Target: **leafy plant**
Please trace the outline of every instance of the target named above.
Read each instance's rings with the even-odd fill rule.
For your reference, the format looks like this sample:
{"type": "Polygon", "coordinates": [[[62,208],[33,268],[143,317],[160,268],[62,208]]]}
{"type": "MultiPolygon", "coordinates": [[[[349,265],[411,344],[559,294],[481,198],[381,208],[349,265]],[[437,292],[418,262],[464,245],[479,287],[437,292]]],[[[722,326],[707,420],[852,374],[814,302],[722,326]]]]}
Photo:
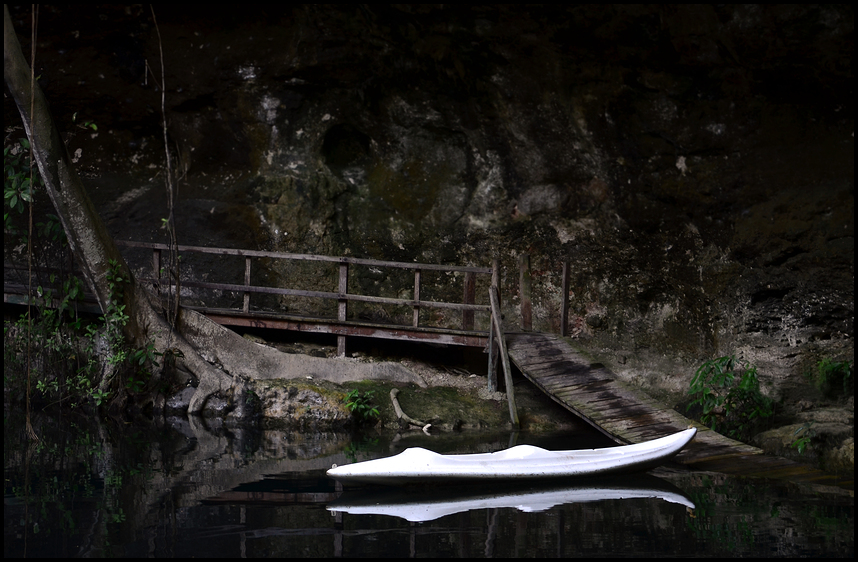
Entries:
{"type": "Polygon", "coordinates": [[[791,447],[796,448],[800,454],[803,454],[812,439],[816,435],[816,431],[812,429],[813,421],[809,421],[804,424],[794,432],[795,440],[791,443],[791,447]],[[800,438],[799,435],[803,435],[800,438]]]}
{"type": "Polygon", "coordinates": [[[130,375],[126,381],[125,386],[130,392],[134,393],[138,393],[142,391],[145,385],[146,381],[142,378],[135,378],[135,375],[130,375]]]}
{"type": "Polygon", "coordinates": [[[129,356],[131,367],[137,371],[128,377],[125,386],[131,392],[138,393],[142,391],[148,379],[152,374],[148,367],[150,365],[156,367],[160,366],[155,357],[162,357],[162,353],[155,351],[154,343],[150,341],[146,346],[130,351],[129,356]]]}
{"type": "Polygon", "coordinates": [[[106,275],[109,288],[109,296],[107,310],[104,316],[106,336],[110,348],[109,363],[113,365],[118,365],[122,363],[128,358],[128,354],[122,329],[126,324],[129,318],[125,313],[125,304],[118,304],[123,300],[124,290],[123,284],[129,281],[121,276],[121,268],[117,260],[110,259],[109,264],[109,269],[106,275]]]}
{"type": "Polygon", "coordinates": [[[367,391],[362,394],[356,389],[349,392],[345,398],[345,405],[360,422],[365,422],[379,417],[379,413],[377,407],[373,406],[371,402],[375,391],[367,391]]]}
{"type": "Polygon", "coordinates": [[[90,129],[96,132],[98,128],[94,121],[90,120],[84,120],[77,124],[77,112],[75,112],[72,117],[72,122],[76,124],[78,128],[85,129],[90,129]]]}
{"type": "Polygon", "coordinates": [[[828,398],[834,398],[842,394],[846,396],[854,395],[853,361],[835,361],[829,358],[824,358],[817,363],[815,372],[811,371],[806,374],[807,378],[813,381],[819,390],[828,398]]]}
{"type": "Polygon", "coordinates": [[[54,214],[48,213],[46,216],[46,221],[36,223],[37,233],[44,238],[54,241],[60,241],[65,245],[67,242],[67,237],[58,216],[54,214]]]}
{"type": "MultiPolygon", "coordinates": [[[[40,279],[34,288],[37,309],[29,318],[25,317],[14,323],[4,322],[4,389],[22,388],[27,366],[27,348],[37,350],[30,363],[37,366],[35,388],[47,404],[59,403],[74,407],[90,399],[99,407],[109,397],[112,387],[102,381],[125,372],[124,388],[133,393],[142,392],[151,376],[151,369],[158,366],[153,343],[138,349],[130,349],[122,331],[129,319],[123,303],[125,286],[129,280],[116,261],[111,260],[107,274],[110,294],[102,325],[86,322],[77,312],[77,302],[83,297],[83,285],[79,279],[66,273],[50,273],[47,279],[40,279]]],[[[7,235],[19,236],[24,248],[33,243],[32,253],[44,268],[66,263],[63,254],[68,250],[68,241],[58,215],[47,213],[34,227],[31,238],[26,227],[17,230],[13,224],[25,209],[25,205],[45,191],[38,189],[43,183],[35,166],[30,163],[31,146],[26,138],[12,141],[12,128],[8,131],[4,140],[4,228],[7,235]]],[[[97,131],[97,127],[90,119],[76,123],[79,128],[97,131]]]]}
{"type": "Polygon", "coordinates": [[[687,408],[689,410],[696,406],[702,408],[701,421],[714,430],[724,432],[734,437],[745,437],[757,422],[774,414],[774,402],[761,393],[756,367],[733,356],[725,356],[703,363],[697,370],[691,382],[689,392],[694,398],[687,408]]]}
{"type": "Polygon", "coordinates": [[[378,438],[370,438],[363,436],[358,440],[353,440],[348,443],[343,452],[352,464],[358,462],[358,453],[365,453],[372,450],[378,446],[379,440],[378,438]]]}
{"type": "MultiPolygon", "coordinates": [[[[4,206],[10,210],[14,210],[19,214],[24,212],[24,203],[31,202],[33,195],[33,183],[41,185],[41,179],[35,167],[31,169],[29,156],[30,146],[28,139],[22,138],[16,142],[4,147],[4,206]]],[[[4,231],[12,231],[10,213],[4,210],[4,231]]]]}
{"type": "Polygon", "coordinates": [[[251,409],[256,409],[261,403],[261,398],[255,391],[251,389],[247,389],[245,392],[245,402],[247,406],[251,409]]]}
{"type": "Polygon", "coordinates": [[[109,396],[109,392],[105,391],[102,391],[98,389],[93,389],[91,392],[91,396],[94,400],[97,407],[101,406],[101,404],[105,402],[109,396]]]}
{"type": "MultiPolygon", "coordinates": [[[[94,358],[94,343],[85,336],[81,338],[76,336],[71,328],[82,319],[76,316],[74,324],[53,309],[43,308],[30,318],[24,315],[14,324],[8,323],[4,328],[4,358],[6,362],[4,373],[4,385],[11,389],[22,382],[15,378],[15,374],[25,372],[26,366],[17,358],[26,355],[27,332],[31,332],[36,352],[33,362],[37,365],[35,387],[44,401],[50,404],[61,403],[74,407],[88,397],[95,398],[93,382],[97,374],[97,362],[94,358]]],[[[96,333],[94,327],[88,326],[88,334],[96,333]]]]}
{"type": "Polygon", "coordinates": [[[150,342],[138,349],[130,348],[121,330],[129,319],[120,300],[127,280],[120,272],[119,264],[112,261],[107,275],[110,286],[110,298],[107,312],[102,318],[103,323],[86,321],[76,313],[75,302],[84,294],[81,280],[69,276],[60,286],[52,274],[50,284],[59,288],[37,287],[35,291],[44,305],[52,301],[57,308],[41,307],[30,319],[25,315],[14,323],[7,322],[4,326],[4,386],[7,390],[22,385],[23,378],[16,375],[26,373],[26,365],[27,333],[31,334],[38,356],[33,360],[38,366],[35,387],[45,404],[59,403],[72,407],[91,400],[98,408],[111,396],[110,386],[100,383],[106,376],[108,380],[118,374],[126,375],[123,385],[131,394],[143,391],[152,375],[152,369],[159,366],[159,358],[164,356],[164,363],[172,363],[182,354],[177,350],[167,350],[163,355],[155,350],[154,343],[150,342]]]}

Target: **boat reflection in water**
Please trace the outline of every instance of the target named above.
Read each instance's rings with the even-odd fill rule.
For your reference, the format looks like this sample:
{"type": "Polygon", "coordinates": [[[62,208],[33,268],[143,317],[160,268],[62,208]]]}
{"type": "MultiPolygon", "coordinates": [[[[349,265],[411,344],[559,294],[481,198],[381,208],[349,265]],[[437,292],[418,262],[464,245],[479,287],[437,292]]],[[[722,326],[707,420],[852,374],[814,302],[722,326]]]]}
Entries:
{"type": "Polygon", "coordinates": [[[621,482],[607,475],[643,471],[660,465],[674,456],[694,438],[697,429],[691,428],[675,434],[643,443],[610,448],[564,451],[549,451],[536,447],[524,445],[493,453],[444,455],[416,447],[394,456],[329,469],[327,475],[345,485],[378,484],[409,487],[401,489],[346,490],[340,498],[327,506],[329,511],[355,514],[384,514],[399,517],[412,522],[429,521],[447,515],[475,509],[513,507],[526,512],[543,511],[560,504],[639,498],[658,498],[694,509],[694,504],[672,485],[653,477],[647,479],[624,477],[621,482]]]}
{"type": "Polygon", "coordinates": [[[667,502],[684,505],[691,511],[696,505],[685,496],[683,492],[668,482],[650,475],[635,475],[622,477],[597,477],[577,480],[573,483],[557,481],[531,484],[526,486],[495,483],[491,486],[427,486],[411,488],[377,488],[357,490],[346,489],[338,499],[328,504],[327,509],[335,513],[385,515],[397,517],[413,522],[431,521],[444,516],[471,510],[498,508],[515,508],[524,512],[540,512],[562,504],[597,502],[599,501],[656,498],[667,502]]]}

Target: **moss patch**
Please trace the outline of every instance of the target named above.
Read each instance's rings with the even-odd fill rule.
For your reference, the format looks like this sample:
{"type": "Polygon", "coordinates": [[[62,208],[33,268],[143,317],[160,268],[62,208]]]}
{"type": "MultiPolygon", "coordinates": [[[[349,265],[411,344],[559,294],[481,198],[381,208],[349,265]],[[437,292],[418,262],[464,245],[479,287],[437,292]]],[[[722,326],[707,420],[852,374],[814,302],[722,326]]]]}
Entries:
{"type": "MultiPolygon", "coordinates": [[[[419,388],[415,385],[403,385],[377,381],[362,381],[342,387],[347,390],[358,389],[361,393],[374,391],[374,404],[380,410],[379,426],[386,428],[398,428],[399,424],[389,394],[391,389],[400,388],[398,400],[403,411],[412,418],[429,423],[443,431],[474,429],[505,428],[509,425],[509,411],[506,401],[485,400],[479,397],[476,390],[448,387],[419,388]]],[[[579,423],[575,417],[531,386],[516,387],[516,399],[520,421],[523,429],[536,430],[546,430],[572,427],[579,423]]]]}

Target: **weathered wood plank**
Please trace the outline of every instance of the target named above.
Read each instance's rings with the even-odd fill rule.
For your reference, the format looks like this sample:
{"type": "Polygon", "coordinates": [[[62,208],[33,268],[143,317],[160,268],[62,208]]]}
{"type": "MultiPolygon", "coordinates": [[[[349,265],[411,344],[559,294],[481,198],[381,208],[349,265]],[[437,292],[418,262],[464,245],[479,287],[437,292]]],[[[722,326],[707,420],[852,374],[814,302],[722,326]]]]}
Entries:
{"type": "MultiPolygon", "coordinates": [[[[314,291],[245,285],[191,281],[183,281],[184,286],[245,293],[258,293],[328,299],[342,301],[358,301],[382,304],[401,305],[416,307],[444,308],[467,311],[490,312],[488,305],[463,304],[439,301],[421,301],[335,292],[314,291]]],[[[145,282],[155,282],[155,279],[143,277],[139,279],[145,282]]]]}
{"type": "Polygon", "coordinates": [[[558,345],[558,342],[545,338],[543,333],[532,332],[526,333],[510,333],[510,336],[514,336],[515,342],[512,347],[515,351],[530,349],[547,353],[555,352],[556,353],[571,353],[578,354],[575,351],[567,346],[558,345]]]}
{"type": "Polygon", "coordinates": [[[582,361],[579,357],[569,354],[543,354],[529,349],[523,352],[521,351],[513,351],[517,362],[526,365],[530,368],[537,368],[542,365],[550,365],[558,363],[565,363],[569,366],[581,366],[588,365],[582,361]]]}
{"type": "Polygon", "coordinates": [[[569,353],[543,353],[531,348],[526,348],[525,350],[513,351],[517,361],[525,365],[536,367],[557,362],[564,362],[574,366],[590,368],[590,364],[577,354],[569,353]]]}
{"type": "Polygon", "coordinates": [[[590,364],[579,355],[571,352],[555,352],[552,350],[544,353],[532,348],[528,347],[523,349],[513,349],[512,352],[516,362],[536,368],[541,365],[548,365],[559,362],[564,362],[570,367],[591,369],[590,364]]]}
{"type": "Polygon", "coordinates": [[[249,327],[348,336],[356,336],[411,341],[484,348],[488,342],[488,332],[457,330],[424,326],[416,327],[353,321],[340,322],[335,318],[319,318],[285,315],[276,313],[256,311],[246,315],[234,310],[187,306],[187,308],[198,311],[221,325],[249,327]]]}
{"type": "MultiPolygon", "coordinates": [[[[177,250],[181,252],[193,252],[220,255],[228,255],[306,261],[317,261],[333,263],[345,263],[359,265],[405,269],[415,269],[458,272],[469,272],[483,274],[493,274],[492,268],[418,263],[388,261],[347,257],[341,257],[254,250],[178,245],[177,250]]],[[[168,250],[169,246],[164,244],[117,240],[116,244],[120,246],[153,249],[168,250]]]]}
{"type": "Polygon", "coordinates": [[[534,382],[548,384],[560,380],[568,380],[570,384],[578,384],[578,382],[587,382],[591,383],[597,380],[610,380],[605,378],[599,379],[594,379],[586,368],[571,368],[565,365],[559,365],[555,366],[547,365],[542,365],[536,368],[529,368],[525,365],[516,364],[522,372],[526,369],[532,375],[534,382]]]}

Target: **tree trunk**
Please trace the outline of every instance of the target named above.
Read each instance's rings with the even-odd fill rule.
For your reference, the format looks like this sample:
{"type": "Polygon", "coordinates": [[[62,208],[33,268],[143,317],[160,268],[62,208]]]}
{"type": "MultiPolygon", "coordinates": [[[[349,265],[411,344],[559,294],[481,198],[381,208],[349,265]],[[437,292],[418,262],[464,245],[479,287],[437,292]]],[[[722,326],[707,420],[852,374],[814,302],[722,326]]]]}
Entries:
{"type": "MultiPolygon", "coordinates": [[[[139,346],[151,339],[159,351],[171,348],[177,349],[184,357],[184,364],[200,381],[196,394],[191,402],[191,413],[199,412],[210,394],[234,384],[233,378],[203,360],[197,350],[178,334],[171,327],[153,306],[146,291],[135,281],[118,249],[93,205],[71,161],[68,151],[54,123],[41,87],[35,82],[31,97],[30,71],[11,22],[8,9],[4,4],[4,79],[21,115],[40,173],[87,283],[97,298],[103,312],[107,311],[111,294],[107,277],[112,259],[119,265],[121,276],[131,281],[123,292],[124,306],[129,319],[124,328],[124,334],[131,343],[139,346]]],[[[105,389],[111,381],[102,381],[100,388],[105,389]]]]}
{"type": "MultiPolygon", "coordinates": [[[[20,112],[32,150],[50,197],[65,230],[71,247],[83,270],[85,279],[96,296],[103,311],[107,310],[109,291],[106,275],[110,259],[114,259],[124,267],[124,261],[96,211],[71,163],[67,149],[55,126],[46,100],[37,81],[34,86],[33,99],[31,99],[30,68],[25,59],[10,19],[8,9],[4,4],[4,78],[20,112]]],[[[139,333],[135,326],[129,326],[130,330],[139,333]]]]}

